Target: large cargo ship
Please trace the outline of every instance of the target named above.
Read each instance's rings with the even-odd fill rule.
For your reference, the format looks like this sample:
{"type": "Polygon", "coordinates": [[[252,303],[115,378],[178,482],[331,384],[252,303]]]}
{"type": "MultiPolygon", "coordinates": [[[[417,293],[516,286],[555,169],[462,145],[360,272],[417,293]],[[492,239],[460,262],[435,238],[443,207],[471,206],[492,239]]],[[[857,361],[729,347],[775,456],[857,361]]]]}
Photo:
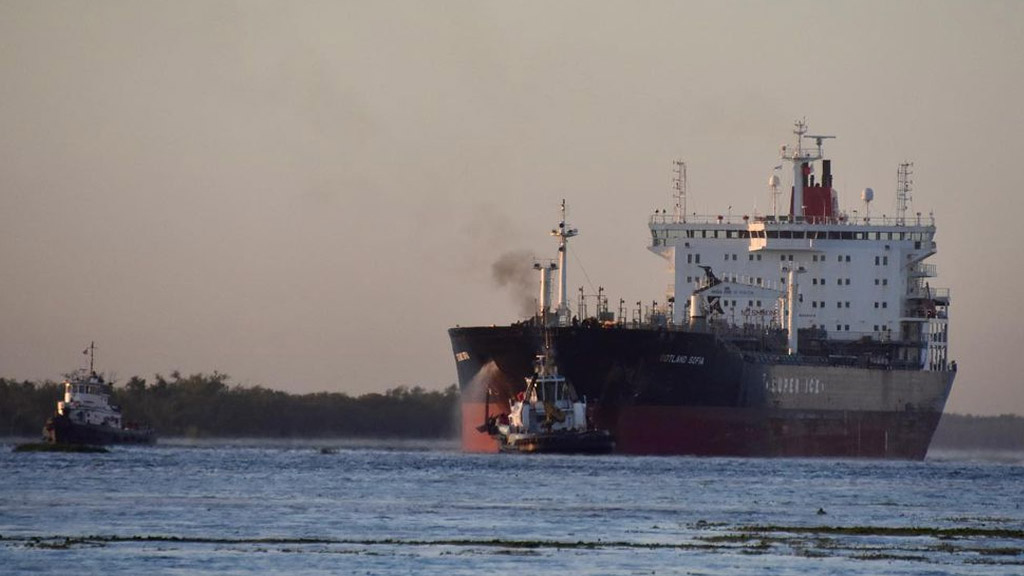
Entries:
{"type": "MultiPolygon", "coordinates": [[[[936,253],[934,217],[908,213],[913,165],[904,163],[897,170],[897,209],[894,217],[871,217],[872,190],[862,191],[863,213],[841,211],[829,159],[824,158],[823,142],[832,136],[808,135],[804,121],[795,123],[796,146],[782,146],[781,158],[792,166],[789,213],[735,217],[686,215],[685,163],[676,162],[675,210],[657,210],[650,219],[651,251],[667,260],[673,279],[663,301],[610,311],[606,295],[580,296],[573,311],[566,296],[566,253],[568,240],[578,233],[566,224],[564,201],[561,222],[552,233],[559,242],[557,262],[535,264],[540,276],[537,314],[508,326],[460,327],[449,329],[461,389],[462,445],[466,451],[496,451],[497,443],[480,424],[509,410],[547,333],[559,368],[589,403],[593,425],[611,431],[620,453],[750,456],[924,458],[957,372],[947,353],[949,290],[930,286],[937,269],[924,261],[936,253]]],[[[774,171],[768,184],[777,200],[781,180],[774,171]]]]}

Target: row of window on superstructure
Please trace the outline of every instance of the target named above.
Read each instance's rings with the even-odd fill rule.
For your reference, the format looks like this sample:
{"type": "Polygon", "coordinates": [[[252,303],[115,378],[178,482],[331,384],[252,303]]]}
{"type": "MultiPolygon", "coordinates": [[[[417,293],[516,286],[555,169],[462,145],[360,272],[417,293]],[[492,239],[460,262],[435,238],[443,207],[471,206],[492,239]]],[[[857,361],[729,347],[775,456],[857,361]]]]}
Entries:
{"type": "Polygon", "coordinates": [[[891,232],[835,231],[813,230],[808,231],[800,230],[757,230],[753,231],[745,230],[685,230],[685,238],[732,239],[767,238],[772,239],[811,239],[834,240],[903,240],[924,241],[930,239],[930,234],[919,232],[891,232]]]}
{"type": "MultiPolygon", "coordinates": [[[[851,286],[851,278],[836,278],[836,286],[851,286]]],[[[826,279],[816,277],[811,279],[811,284],[815,286],[826,286],[826,279]]],[[[888,278],[875,278],[873,283],[877,286],[888,286],[888,278]]],[[[737,282],[737,276],[724,273],[721,279],[727,281],[737,282]]],[[[758,286],[763,285],[763,277],[755,277],[749,279],[758,286]]],[[[698,281],[701,277],[687,276],[685,282],[690,283],[698,281]]],[[[781,285],[786,283],[786,277],[780,277],[779,281],[781,285]]],[[[695,262],[699,263],[699,259],[695,262]]]]}

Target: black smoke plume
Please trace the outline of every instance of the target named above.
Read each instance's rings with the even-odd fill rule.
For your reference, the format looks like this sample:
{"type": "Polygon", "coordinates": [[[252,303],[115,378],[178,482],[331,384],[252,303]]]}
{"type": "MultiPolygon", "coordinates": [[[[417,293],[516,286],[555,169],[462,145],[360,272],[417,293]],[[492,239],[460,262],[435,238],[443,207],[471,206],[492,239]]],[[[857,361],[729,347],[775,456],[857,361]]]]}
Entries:
{"type": "Polygon", "coordinates": [[[535,314],[537,294],[539,287],[538,280],[532,266],[533,258],[530,252],[523,250],[504,252],[492,265],[492,277],[499,287],[507,289],[519,307],[519,313],[526,318],[535,314]]]}

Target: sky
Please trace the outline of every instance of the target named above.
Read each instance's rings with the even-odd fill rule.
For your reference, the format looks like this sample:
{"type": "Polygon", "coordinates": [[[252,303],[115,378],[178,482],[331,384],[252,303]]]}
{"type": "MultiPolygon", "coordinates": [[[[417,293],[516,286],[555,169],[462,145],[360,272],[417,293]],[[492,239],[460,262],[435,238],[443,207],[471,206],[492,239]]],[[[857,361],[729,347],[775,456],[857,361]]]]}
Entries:
{"type": "Polygon", "coordinates": [[[950,352],[961,368],[946,409],[964,414],[1024,414],[1018,343],[1024,342],[1020,289],[1024,275],[1017,238],[1024,201],[1017,169],[1024,158],[1024,2],[773,2],[502,2],[24,1],[0,0],[0,377],[52,381],[83,364],[82,350],[95,340],[98,368],[117,378],[220,371],[237,384],[301,392],[324,391],[360,394],[408,385],[438,390],[457,381],[447,328],[518,320],[521,302],[493,279],[492,265],[509,252],[555,257],[551,228],[563,197],[580,235],[570,248],[569,286],[603,287],[613,302],[661,299],[670,281],[664,260],[647,251],[649,214],[672,205],[672,160],[688,165],[689,211],[709,214],[770,212],[766,181],[797,118],[806,118],[812,133],[835,134],[826,146],[844,210],[860,209],[860,189],[875,189],[874,213],[894,213],[897,165],[914,162],[912,211],[936,214],[939,276],[930,285],[952,289],[950,352]]]}

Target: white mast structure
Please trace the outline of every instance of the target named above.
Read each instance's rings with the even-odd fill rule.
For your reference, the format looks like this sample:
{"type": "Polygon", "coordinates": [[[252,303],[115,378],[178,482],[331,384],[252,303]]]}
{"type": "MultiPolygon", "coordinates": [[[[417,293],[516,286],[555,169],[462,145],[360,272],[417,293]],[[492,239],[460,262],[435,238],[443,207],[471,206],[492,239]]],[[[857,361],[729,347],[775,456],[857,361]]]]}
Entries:
{"type": "Polygon", "coordinates": [[[674,163],[674,175],[673,184],[675,201],[675,223],[686,222],[687,169],[685,162],[677,159],[674,163]]]}
{"type": "Polygon", "coordinates": [[[792,209],[794,221],[802,221],[804,217],[804,206],[803,199],[804,165],[819,160],[823,158],[822,145],[823,140],[835,138],[835,136],[823,135],[805,135],[808,127],[803,119],[795,122],[794,132],[797,136],[796,150],[788,150],[787,146],[782,146],[780,155],[782,159],[789,161],[793,164],[793,198],[792,209]],[[815,140],[817,149],[813,152],[802,148],[802,141],[804,137],[815,140]]]}
{"type": "Polygon", "coordinates": [[[551,231],[551,235],[557,237],[559,241],[558,256],[558,267],[560,272],[558,290],[558,297],[556,311],[557,322],[564,325],[568,323],[570,316],[570,312],[566,297],[567,276],[566,263],[566,256],[568,245],[568,239],[578,235],[578,230],[574,228],[570,228],[566,223],[566,204],[564,198],[561,203],[561,219],[558,225],[558,228],[551,231]]]}
{"type": "Polygon", "coordinates": [[[905,225],[906,212],[912,199],[912,173],[913,163],[907,162],[902,162],[898,168],[897,199],[897,225],[905,225]]]}

